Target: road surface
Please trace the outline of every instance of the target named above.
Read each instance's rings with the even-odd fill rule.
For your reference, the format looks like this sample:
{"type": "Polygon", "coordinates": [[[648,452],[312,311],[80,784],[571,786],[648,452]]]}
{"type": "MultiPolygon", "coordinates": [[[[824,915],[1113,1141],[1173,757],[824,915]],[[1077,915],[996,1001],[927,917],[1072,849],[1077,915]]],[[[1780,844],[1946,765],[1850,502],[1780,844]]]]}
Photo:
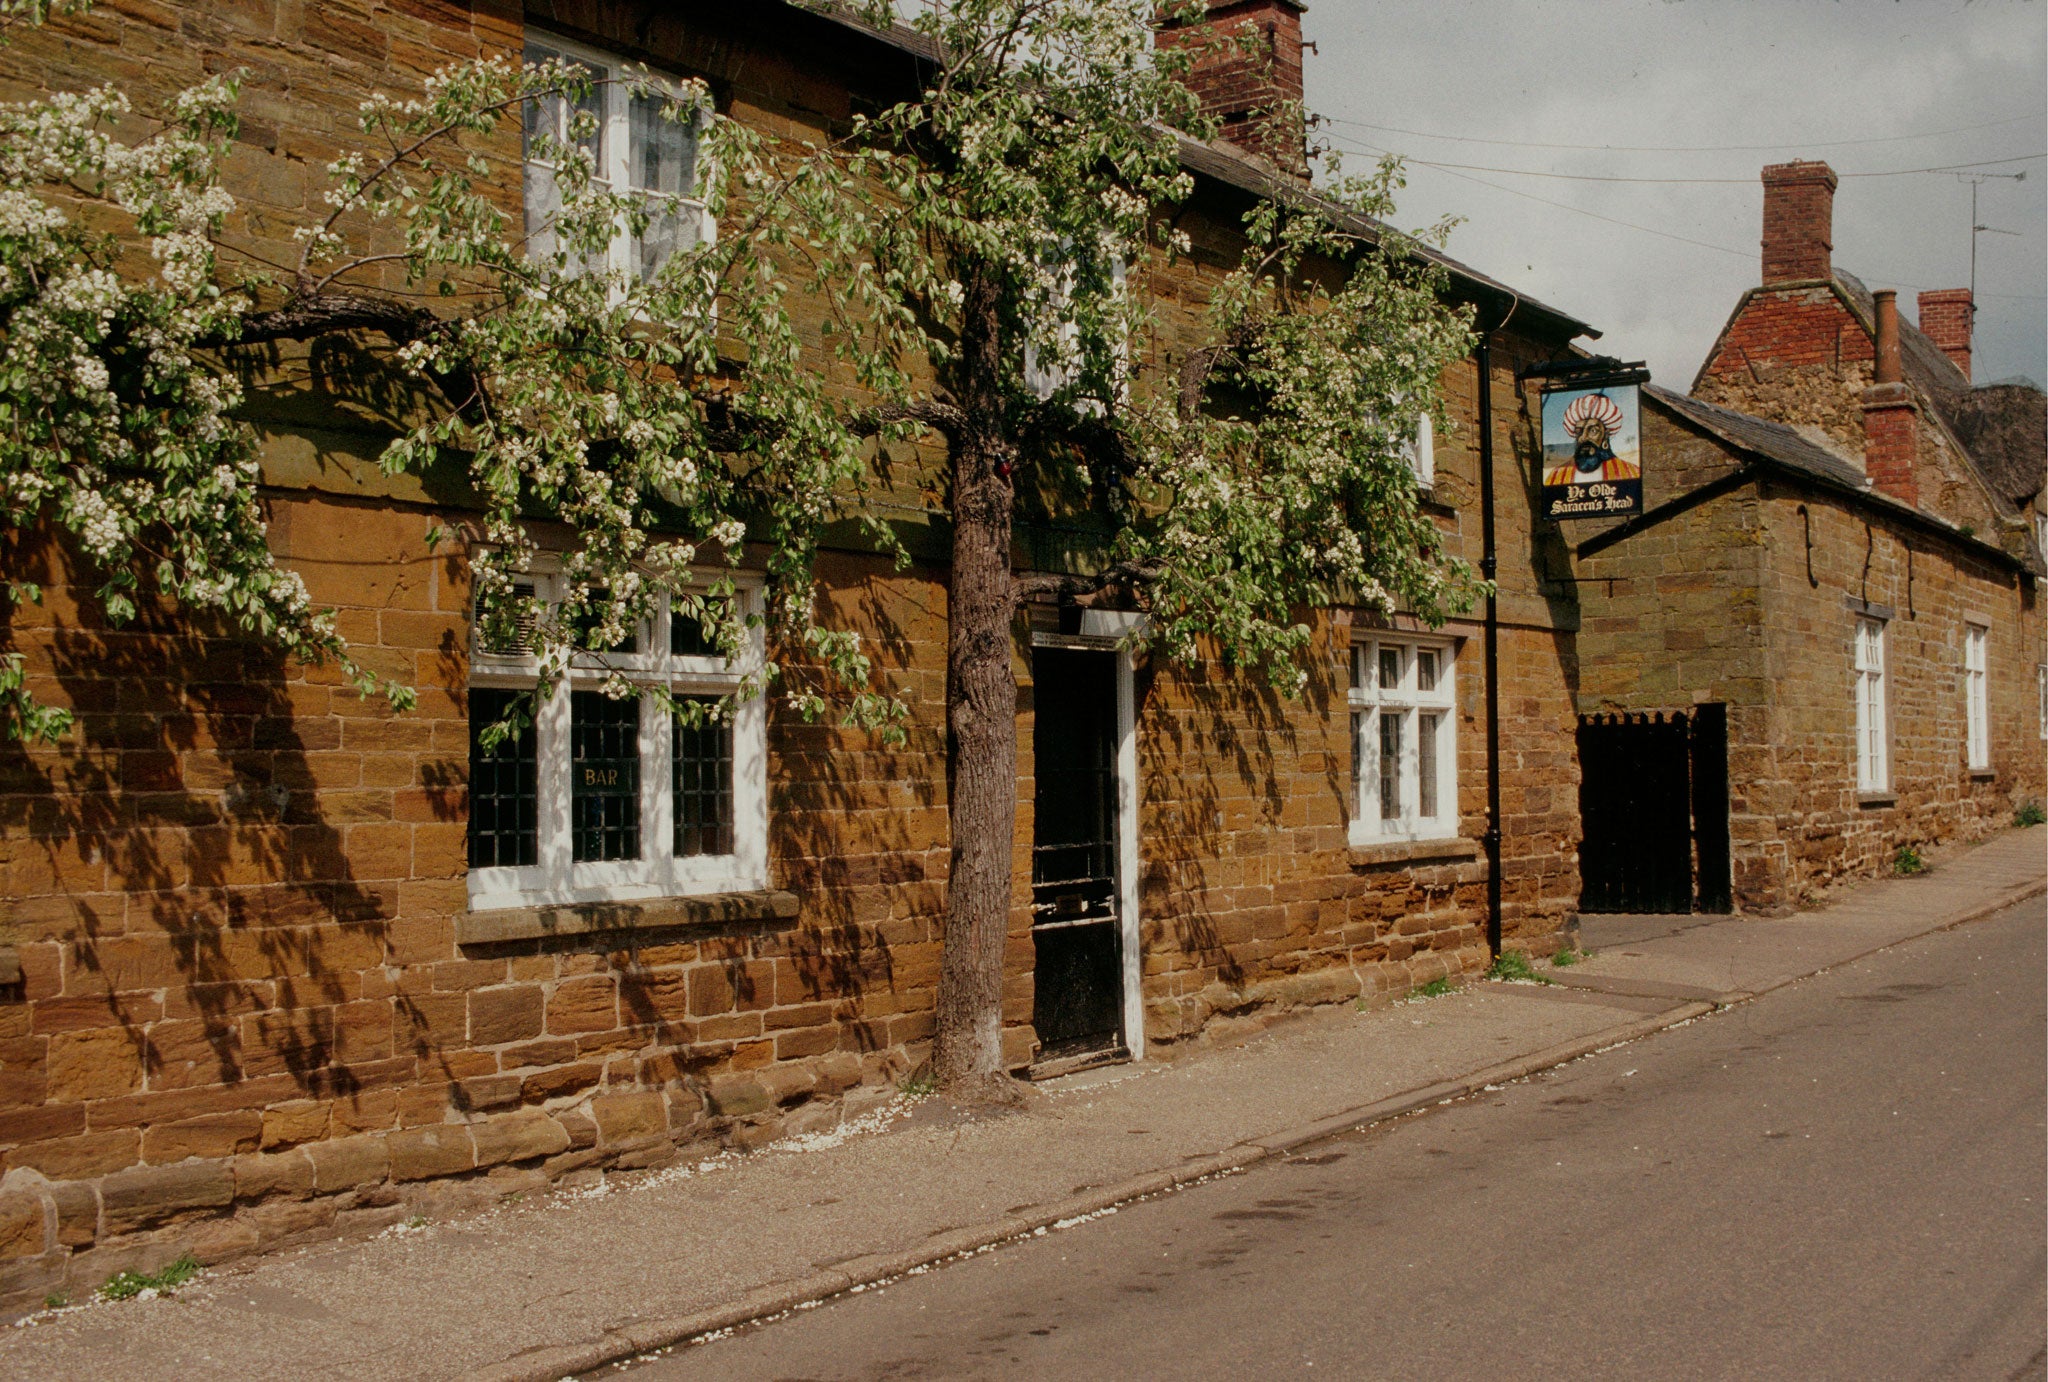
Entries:
{"type": "Polygon", "coordinates": [[[1720,1014],[1467,1101],[1306,1148],[1292,1157],[706,1343],[684,1346],[629,1367],[634,1382],[668,1379],[861,1379],[994,1376],[1091,1377],[2043,1378],[2048,1349],[2045,1186],[2048,1182],[2048,925],[2036,900],[1983,921],[1902,945],[1720,1014]]]}

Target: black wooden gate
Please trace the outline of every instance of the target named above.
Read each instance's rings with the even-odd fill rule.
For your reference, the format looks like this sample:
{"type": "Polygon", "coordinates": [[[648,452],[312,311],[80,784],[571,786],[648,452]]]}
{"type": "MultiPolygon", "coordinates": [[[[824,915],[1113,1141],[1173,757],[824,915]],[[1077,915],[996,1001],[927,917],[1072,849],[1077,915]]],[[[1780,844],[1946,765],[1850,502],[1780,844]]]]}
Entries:
{"type": "Polygon", "coordinates": [[[1706,703],[1687,713],[1580,716],[1577,737],[1580,767],[1582,912],[1727,912],[1731,906],[1727,794],[1726,706],[1706,703]]]}

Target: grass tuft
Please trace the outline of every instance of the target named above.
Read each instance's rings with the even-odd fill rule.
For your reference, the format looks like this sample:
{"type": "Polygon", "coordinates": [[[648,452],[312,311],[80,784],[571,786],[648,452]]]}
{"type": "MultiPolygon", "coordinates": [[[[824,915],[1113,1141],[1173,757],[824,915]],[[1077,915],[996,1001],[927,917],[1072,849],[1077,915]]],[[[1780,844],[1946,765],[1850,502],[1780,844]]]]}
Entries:
{"type": "Polygon", "coordinates": [[[146,1274],[130,1271],[115,1273],[97,1292],[102,1299],[112,1301],[131,1299],[148,1290],[167,1295],[199,1274],[201,1266],[188,1252],[154,1274],[146,1274]]]}
{"type": "Polygon", "coordinates": [[[1553,981],[1536,971],[1525,954],[1515,951],[1502,951],[1487,972],[1486,978],[1508,982],[1528,982],[1548,984],[1553,981]]]}

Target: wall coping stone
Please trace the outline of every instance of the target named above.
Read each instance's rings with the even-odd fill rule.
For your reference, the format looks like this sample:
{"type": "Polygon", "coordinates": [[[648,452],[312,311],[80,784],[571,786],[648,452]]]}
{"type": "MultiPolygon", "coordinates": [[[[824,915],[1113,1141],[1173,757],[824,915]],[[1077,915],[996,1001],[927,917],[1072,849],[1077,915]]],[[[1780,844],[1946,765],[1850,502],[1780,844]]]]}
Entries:
{"type": "Polygon", "coordinates": [[[799,900],[792,892],[773,889],[585,904],[563,904],[469,912],[455,918],[456,942],[465,946],[733,923],[751,921],[792,921],[798,916],[799,900]]]}
{"type": "Polygon", "coordinates": [[[1365,846],[1354,846],[1349,849],[1349,863],[1354,869],[1413,862],[1475,858],[1480,852],[1479,841],[1465,837],[1448,837],[1435,839],[1395,841],[1365,846]]]}

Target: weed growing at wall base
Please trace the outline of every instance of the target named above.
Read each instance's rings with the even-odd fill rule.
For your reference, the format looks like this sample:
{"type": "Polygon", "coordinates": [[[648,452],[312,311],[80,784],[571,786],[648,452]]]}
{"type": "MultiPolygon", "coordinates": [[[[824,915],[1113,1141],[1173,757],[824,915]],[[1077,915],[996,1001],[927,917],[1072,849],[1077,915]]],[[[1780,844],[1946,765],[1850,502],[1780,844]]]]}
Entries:
{"type": "Polygon", "coordinates": [[[168,1294],[197,1275],[202,1267],[192,1255],[185,1254],[154,1274],[123,1271],[111,1276],[98,1292],[102,1299],[112,1301],[125,1300],[141,1296],[146,1292],[159,1295],[168,1294]]]}
{"type": "Polygon", "coordinates": [[[2021,804],[2015,813],[2013,824],[2017,827],[2029,827],[2043,824],[2048,818],[2041,803],[2030,800],[2021,804]]]}
{"type": "Polygon", "coordinates": [[[1548,984],[1554,982],[1535,970],[1526,955],[1515,951],[1502,951],[1487,972],[1486,978],[1500,981],[1548,984]]]}
{"type": "Polygon", "coordinates": [[[1924,872],[1928,866],[1913,845],[1906,844],[1899,847],[1893,859],[1893,867],[1895,874],[1902,877],[1911,876],[1924,872]]]}

